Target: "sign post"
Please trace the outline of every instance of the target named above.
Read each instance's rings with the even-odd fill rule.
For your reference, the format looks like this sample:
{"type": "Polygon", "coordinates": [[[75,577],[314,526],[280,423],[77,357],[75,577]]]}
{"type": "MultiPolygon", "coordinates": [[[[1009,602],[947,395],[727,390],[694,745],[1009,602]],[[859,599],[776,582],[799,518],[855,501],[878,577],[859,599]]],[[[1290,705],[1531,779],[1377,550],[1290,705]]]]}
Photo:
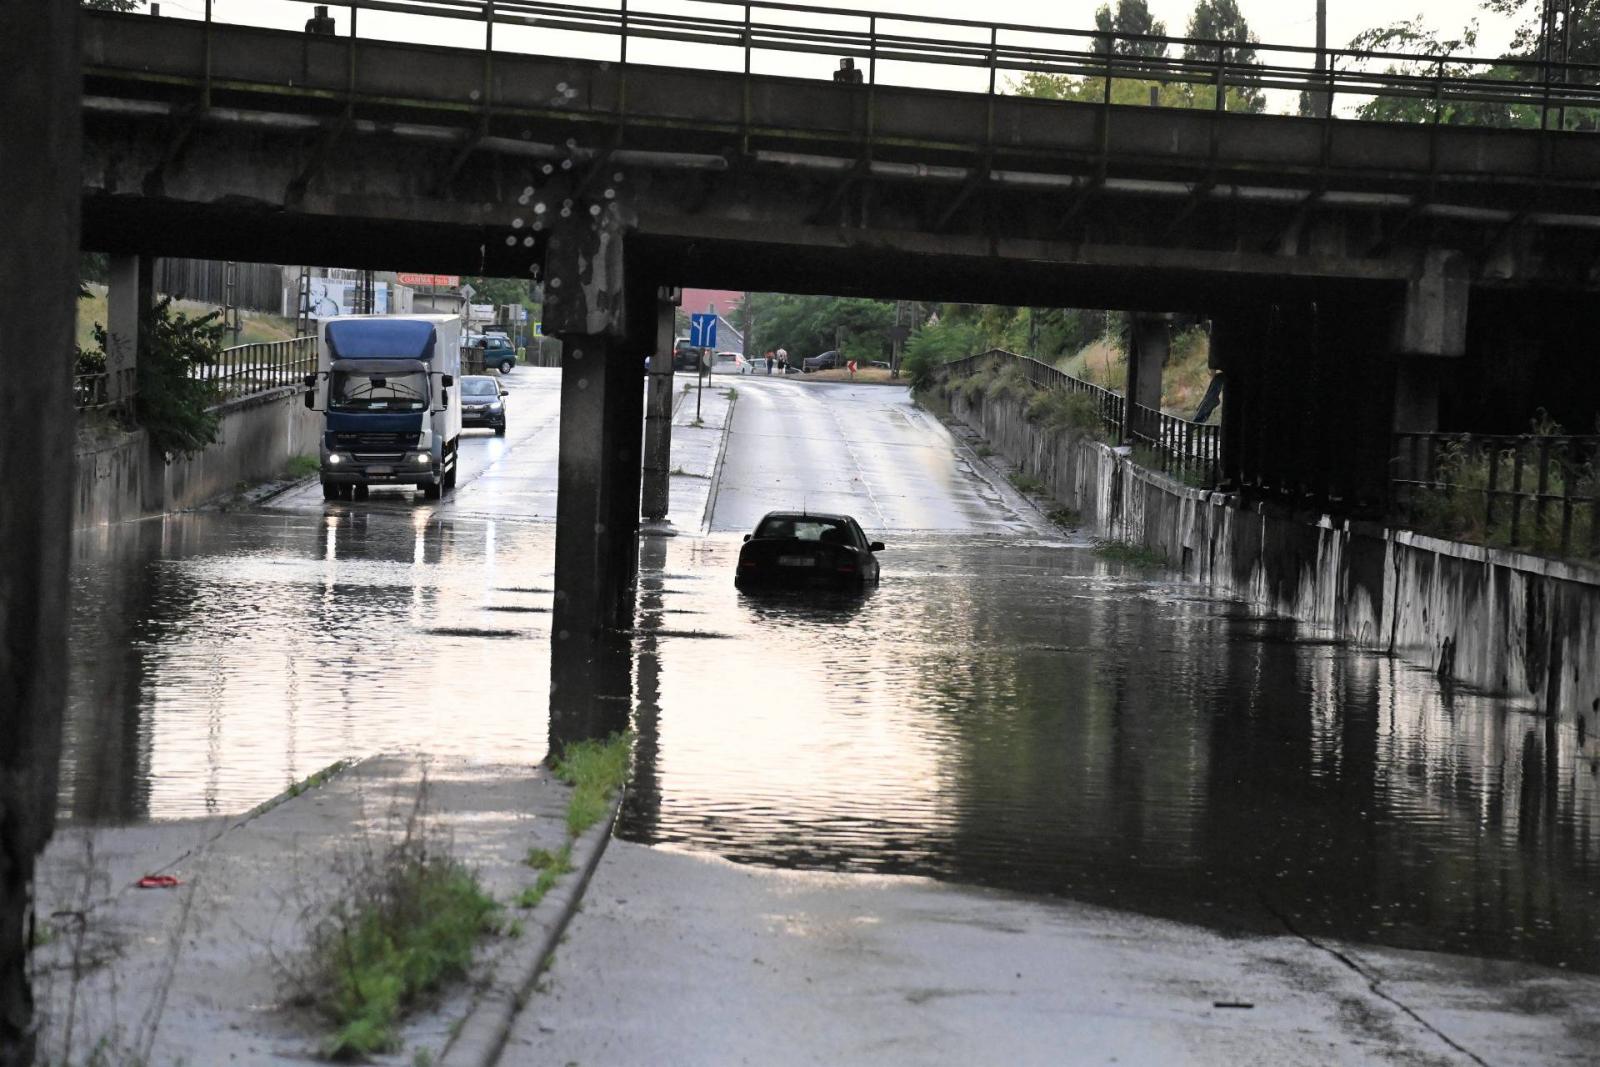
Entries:
{"type": "Polygon", "coordinates": [[[697,359],[698,380],[696,414],[696,422],[700,421],[701,413],[701,399],[707,367],[704,352],[709,349],[714,353],[717,340],[717,315],[713,313],[698,313],[691,316],[690,345],[703,353],[697,359]]]}

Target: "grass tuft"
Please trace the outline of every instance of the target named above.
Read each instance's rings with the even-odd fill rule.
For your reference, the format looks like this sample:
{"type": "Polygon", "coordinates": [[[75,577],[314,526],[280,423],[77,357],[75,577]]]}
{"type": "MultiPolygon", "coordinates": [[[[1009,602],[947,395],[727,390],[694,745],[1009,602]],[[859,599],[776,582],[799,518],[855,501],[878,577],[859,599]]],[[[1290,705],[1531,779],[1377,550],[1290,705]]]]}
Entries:
{"type": "Polygon", "coordinates": [[[1109,561],[1122,563],[1133,566],[1153,568],[1166,566],[1168,561],[1164,554],[1141,544],[1126,541],[1110,540],[1097,540],[1094,545],[1094,551],[1096,555],[1109,561]]]}
{"type": "Polygon", "coordinates": [[[624,731],[604,741],[584,741],[569,745],[553,767],[558,779],[574,787],[567,814],[568,835],[575,838],[607,814],[611,794],[625,783],[630,762],[632,735],[624,731]]]}
{"type": "Polygon", "coordinates": [[[330,1057],[350,1059],[398,1049],[397,1027],[402,1013],[422,996],[467,973],[478,938],[497,929],[500,908],[482,889],[475,874],[430,840],[422,817],[422,794],[402,836],[385,847],[366,852],[348,872],[326,915],[311,928],[309,953],[300,973],[292,976],[306,998],[319,1006],[334,1027],[322,1050],[330,1057]]]}
{"type": "Polygon", "coordinates": [[[1024,472],[1017,472],[1010,475],[1010,481],[1017,490],[1028,495],[1042,495],[1046,489],[1045,484],[1037,478],[1024,472]]]}
{"type": "Polygon", "coordinates": [[[313,455],[300,455],[291,458],[286,465],[286,471],[289,477],[299,479],[320,473],[320,458],[313,455]]]}
{"type": "Polygon", "coordinates": [[[1082,517],[1077,511],[1066,507],[1055,507],[1048,512],[1048,517],[1051,522],[1058,526],[1070,528],[1076,528],[1082,524],[1082,517]]]}

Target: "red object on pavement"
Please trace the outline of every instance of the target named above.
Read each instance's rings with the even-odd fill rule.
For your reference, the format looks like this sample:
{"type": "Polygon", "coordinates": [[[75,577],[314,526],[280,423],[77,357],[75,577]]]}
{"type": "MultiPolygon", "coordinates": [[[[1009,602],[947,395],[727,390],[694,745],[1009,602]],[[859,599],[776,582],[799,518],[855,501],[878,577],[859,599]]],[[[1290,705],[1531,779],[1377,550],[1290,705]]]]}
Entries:
{"type": "Polygon", "coordinates": [[[136,884],[138,888],[148,889],[159,888],[172,888],[181,885],[180,879],[170,875],[148,875],[140,878],[136,884]]]}

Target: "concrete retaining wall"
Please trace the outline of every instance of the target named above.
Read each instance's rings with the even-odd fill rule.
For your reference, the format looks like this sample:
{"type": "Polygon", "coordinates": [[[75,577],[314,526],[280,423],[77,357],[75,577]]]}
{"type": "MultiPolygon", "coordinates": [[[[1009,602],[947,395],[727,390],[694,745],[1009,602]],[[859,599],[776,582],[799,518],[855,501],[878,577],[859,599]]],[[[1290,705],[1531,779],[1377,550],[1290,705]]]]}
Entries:
{"type": "Polygon", "coordinates": [[[103,442],[79,445],[76,456],[75,528],[117,522],[193,507],[233,491],[241,483],[253,483],[282,474],[291,457],[317,454],[322,415],[305,408],[298,387],[231,402],[217,409],[221,417],[217,440],[194,456],[168,461],[151,447],[144,430],[119,435],[103,442]]]}
{"type": "Polygon", "coordinates": [[[1600,567],[1451,542],[1370,524],[1292,513],[1266,505],[1242,503],[1235,495],[1191,489],[1138,466],[1107,444],[1041,430],[1013,398],[970,400],[954,390],[939,394],[955,416],[984,436],[994,448],[1047,486],[1053,497],[1076,510],[1099,536],[1138,543],[1163,553],[1185,577],[1242,598],[1256,608],[1295,617],[1327,634],[1424,664],[1445,678],[1540,709],[1597,718],[1600,711],[1600,567]]]}

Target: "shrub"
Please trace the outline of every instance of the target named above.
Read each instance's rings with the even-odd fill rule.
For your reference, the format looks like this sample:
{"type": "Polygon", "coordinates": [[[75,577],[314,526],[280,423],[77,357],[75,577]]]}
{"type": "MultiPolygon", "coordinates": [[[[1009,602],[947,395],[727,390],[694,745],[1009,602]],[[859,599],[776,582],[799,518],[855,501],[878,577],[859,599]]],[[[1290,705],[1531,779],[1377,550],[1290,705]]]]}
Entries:
{"type": "MultiPolygon", "coordinates": [[[[219,418],[208,409],[217,399],[213,386],[195,374],[198,368],[215,364],[220,352],[224,329],[217,311],[196,319],[171,311],[171,297],[165,297],[146,313],[142,326],[144,349],[139,359],[136,409],[139,423],[145,428],[153,444],[166,453],[191,455],[215,440],[219,418]]],[[[106,343],[105,330],[97,326],[95,336],[103,351],[106,343]]]]}
{"type": "Polygon", "coordinates": [[[1047,430],[1064,433],[1073,438],[1086,437],[1105,441],[1109,436],[1095,400],[1088,393],[1051,389],[1042,391],[1030,401],[1027,412],[1029,418],[1047,430]]]}
{"type": "Polygon", "coordinates": [[[498,906],[482,889],[473,873],[429,841],[415,812],[403,836],[346,872],[346,882],[323,919],[311,928],[309,959],[296,981],[307,998],[320,1006],[336,1029],[323,1050],[333,1057],[365,1056],[397,1047],[396,1026],[403,1010],[423,994],[467,972],[478,937],[496,929],[498,906]]]}
{"type": "Polygon", "coordinates": [[[940,322],[917,329],[907,341],[901,367],[914,389],[921,389],[930,384],[934,373],[945,364],[972,354],[980,349],[976,330],[965,324],[940,322]]]}
{"type": "Polygon", "coordinates": [[[990,377],[985,387],[985,397],[997,400],[1025,397],[1033,391],[1033,386],[1021,369],[1013,363],[1008,363],[990,377]]]}

